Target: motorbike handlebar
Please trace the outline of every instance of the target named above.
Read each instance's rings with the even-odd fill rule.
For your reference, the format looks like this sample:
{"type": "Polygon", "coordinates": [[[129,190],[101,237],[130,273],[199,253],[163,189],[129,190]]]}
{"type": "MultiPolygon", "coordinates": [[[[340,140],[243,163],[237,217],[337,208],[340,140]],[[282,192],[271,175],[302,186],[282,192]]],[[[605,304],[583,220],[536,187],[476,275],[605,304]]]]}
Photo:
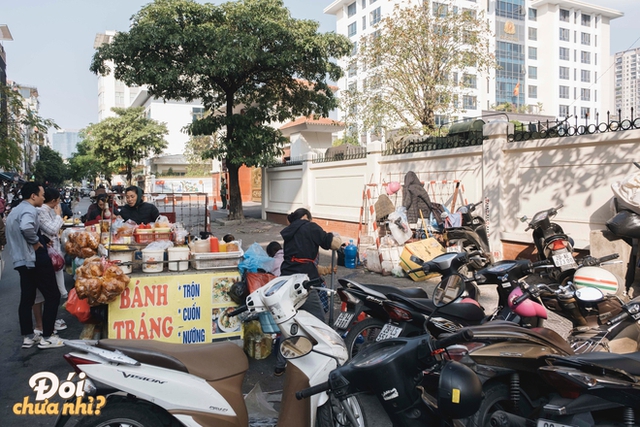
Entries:
{"type": "Polygon", "coordinates": [[[619,254],[618,253],[615,253],[599,258],[598,261],[599,264],[604,263],[604,262],[619,258],[619,254]]]}
{"type": "Polygon", "coordinates": [[[615,316],[606,323],[609,326],[611,326],[629,317],[629,313],[625,311],[624,311],[619,314],[615,316]]]}
{"type": "Polygon", "coordinates": [[[243,306],[240,306],[236,309],[228,313],[228,316],[233,317],[231,316],[236,316],[243,312],[247,311],[248,307],[245,305],[241,305],[243,306]]]}
{"type": "Polygon", "coordinates": [[[314,386],[310,387],[297,392],[295,395],[297,400],[301,400],[309,397],[316,394],[330,390],[330,382],[325,382],[314,386]]]}
{"type": "Polygon", "coordinates": [[[474,336],[474,334],[472,330],[464,328],[456,332],[448,335],[440,339],[434,341],[434,349],[445,348],[450,345],[455,344],[460,342],[464,342],[472,340],[474,336]]]}
{"type": "Polygon", "coordinates": [[[523,293],[523,294],[515,298],[512,302],[513,306],[517,306],[518,305],[529,298],[529,296],[528,291],[527,293],[523,293]]]}
{"type": "Polygon", "coordinates": [[[303,282],[302,284],[307,291],[311,289],[316,286],[321,286],[323,282],[324,281],[320,278],[317,278],[309,280],[303,282]]]}

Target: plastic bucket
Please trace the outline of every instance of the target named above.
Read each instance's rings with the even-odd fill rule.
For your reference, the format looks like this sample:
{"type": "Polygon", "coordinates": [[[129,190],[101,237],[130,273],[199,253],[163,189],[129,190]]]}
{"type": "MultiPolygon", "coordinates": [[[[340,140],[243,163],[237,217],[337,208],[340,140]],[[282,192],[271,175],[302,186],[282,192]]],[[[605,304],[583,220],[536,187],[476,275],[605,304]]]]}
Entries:
{"type": "MultiPolygon", "coordinates": [[[[134,255],[134,251],[112,251],[108,254],[111,261],[129,262],[129,263],[133,262],[134,255]]],[[[123,273],[128,274],[132,272],[132,265],[131,264],[127,265],[119,265],[123,273]]]]}
{"type": "Polygon", "coordinates": [[[171,247],[167,249],[168,253],[168,267],[169,271],[182,271],[187,270],[189,266],[189,262],[190,250],[188,247],[171,247]]]}
{"type": "Polygon", "coordinates": [[[142,270],[143,272],[152,273],[156,273],[163,272],[164,263],[163,265],[162,261],[164,261],[164,250],[156,250],[142,249],[142,261],[143,259],[142,270]],[[160,263],[147,264],[150,262],[155,262],[159,261],[160,263]]]}

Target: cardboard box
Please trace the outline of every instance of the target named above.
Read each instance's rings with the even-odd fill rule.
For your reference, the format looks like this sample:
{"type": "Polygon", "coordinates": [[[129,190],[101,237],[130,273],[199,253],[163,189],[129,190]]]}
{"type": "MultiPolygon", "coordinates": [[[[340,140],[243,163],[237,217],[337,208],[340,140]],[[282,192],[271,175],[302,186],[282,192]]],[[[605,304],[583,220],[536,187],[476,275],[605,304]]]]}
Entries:
{"type": "MultiPolygon", "coordinates": [[[[421,266],[411,261],[410,258],[413,254],[426,262],[446,252],[443,246],[434,238],[426,239],[411,243],[405,244],[401,257],[400,264],[402,268],[405,272],[419,267],[421,266]]],[[[408,274],[410,278],[415,281],[422,281],[438,275],[438,273],[434,273],[426,274],[422,272],[408,274]]]]}

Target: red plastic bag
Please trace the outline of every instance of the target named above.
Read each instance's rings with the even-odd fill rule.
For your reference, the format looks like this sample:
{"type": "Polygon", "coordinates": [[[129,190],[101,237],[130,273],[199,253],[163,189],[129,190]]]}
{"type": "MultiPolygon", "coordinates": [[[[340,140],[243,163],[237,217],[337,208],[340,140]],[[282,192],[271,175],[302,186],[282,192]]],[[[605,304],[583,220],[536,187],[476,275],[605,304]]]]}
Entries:
{"type": "Polygon", "coordinates": [[[77,318],[80,322],[84,323],[88,323],[91,319],[90,307],[87,299],[80,299],[77,295],[75,288],[74,288],[69,291],[68,295],[68,299],[66,305],[66,310],[77,318]]]}
{"type": "Polygon", "coordinates": [[[270,273],[261,273],[245,272],[245,278],[247,285],[249,294],[253,292],[261,287],[265,285],[272,280],[277,277],[270,273]]]}
{"type": "Polygon", "coordinates": [[[50,246],[47,249],[47,250],[55,271],[59,271],[63,269],[65,265],[65,262],[63,256],[54,248],[50,246]]]}

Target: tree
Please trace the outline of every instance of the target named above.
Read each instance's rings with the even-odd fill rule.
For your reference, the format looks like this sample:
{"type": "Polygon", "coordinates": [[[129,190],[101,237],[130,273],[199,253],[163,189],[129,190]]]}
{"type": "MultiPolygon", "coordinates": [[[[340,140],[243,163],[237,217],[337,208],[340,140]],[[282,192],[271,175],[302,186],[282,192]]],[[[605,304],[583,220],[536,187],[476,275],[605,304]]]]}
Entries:
{"type": "Polygon", "coordinates": [[[203,136],[191,136],[185,147],[185,157],[188,163],[187,171],[187,175],[192,176],[201,176],[210,174],[211,168],[211,161],[205,161],[202,156],[202,154],[211,150],[213,146],[214,140],[211,136],[201,135],[203,136]]]}
{"type": "Polygon", "coordinates": [[[363,131],[381,134],[385,131],[399,128],[406,132],[433,133],[435,129],[435,112],[453,113],[458,110],[456,98],[461,98],[470,87],[474,87],[477,73],[487,72],[495,63],[494,56],[489,53],[489,39],[490,33],[482,11],[476,16],[476,11],[453,8],[451,4],[430,2],[422,2],[414,6],[396,6],[392,14],[378,22],[375,33],[360,40],[358,52],[348,64],[350,70],[366,76],[363,89],[352,84],[345,93],[344,100],[345,119],[352,128],[360,126],[363,131]],[[453,75],[459,75],[464,77],[456,81],[453,75]]]}
{"type": "Polygon", "coordinates": [[[282,154],[282,145],[285,141],[280,132],[269,126],[303,115],[317,114],[325,117],[338,105],[327,82],[341,78],[342,70],[330,58],[342,57],[350,51],[351,43],[343,36],[332,33],[317,33],[319,25],[316,21],[293,19],[281,0],[242,0],[217,5],[197,3],[191,0],[158,0],[142,8],[133,18],[129,32],[118,33],[109,44],[102,45],[94,55],[91,71],[104,74],[110,72],[105,62],[114,61],[114,76],[130,85],[146,85],[151,95],[166,99],[201,100],[207,113],[188,128],[192,135],[210,135],[217,141],[202,156],[223,160],[229,175],[229,218],[243,219],[238,173],[240,165],[259,166],[282,154]]]}
{"type": "Polygon", "coordinates": [[[77,151],[73,153],[69,161],[69,173],[73,181],[81,181],[84,179],[88,179],[94,183],[95,178],[102,174],[106,177],[112,176],[115,171],[113,167],[109,166],[109,162],[102,162],[98,160],[93,152],[92,148],[86,138],[85,130],[82,130],[79,135],[82,139],[76,147],[77,151]]]}
{"type": "Polygon", "coordinates": [[[59,153],[47,146],[40,147],[39,160],[34,163],[34,172],[35,180],[43,183],[47,182],[51,184],[60,185],[68,178],[68,169],[59,153]]]}
{"type": "Polygon", "coordinates": [[[166,124],[144,117],[144,107],[133,107],[129,108],[111,108],[118,115],[114,117],[109,117],[96,124],[92,124],[83,130],[84,137],[91,149],[97,160],[105,164],[110,168],[124,168],[127,182],[130,186],[132,180],[132,170],[137,163],[153,154],[158,155],[168,146],[163,136],[168,133],[166,124]]]}
{"type": "Polygon", "coordinates": [[[1,123],[6,123],[6,134],[4,127],[0,133],[0,169],[9,170],[20,170],[24,158],[26,170],[22,172],[31,172],[30,158],[33,153],[25,151],[25,142],[34,147],[43,145],[49,128],[59,128],[53,120],[41,118],[35,111],[28,107],[26,101],[18,91],[16,87],[7,86],[0,84],[0,99],[6,103],[7,107],[6,113],[7,117],[2,117],[1,123]]]}

